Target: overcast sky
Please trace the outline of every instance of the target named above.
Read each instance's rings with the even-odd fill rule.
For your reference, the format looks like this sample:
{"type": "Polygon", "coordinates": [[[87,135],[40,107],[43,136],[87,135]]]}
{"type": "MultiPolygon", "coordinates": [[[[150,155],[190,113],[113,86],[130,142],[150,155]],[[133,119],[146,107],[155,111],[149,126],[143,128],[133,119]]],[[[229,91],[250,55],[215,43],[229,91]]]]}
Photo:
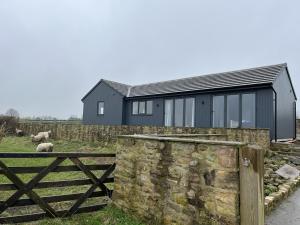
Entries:
{"type": "Polygon", "coordinates": [[[0,0],[0,113],[4,113],[9,108],[16,108],[22,116],[33,116],[48,115],[66,119],[71,115],[82,116],[82,107],[81,98],[102,78],[130,84],[137,84],[238,69],[287,62],[297,95],[300,87],[300,0],[284,1],[274,0],[224,1],[176,0],[38,0],[0,0]]]}

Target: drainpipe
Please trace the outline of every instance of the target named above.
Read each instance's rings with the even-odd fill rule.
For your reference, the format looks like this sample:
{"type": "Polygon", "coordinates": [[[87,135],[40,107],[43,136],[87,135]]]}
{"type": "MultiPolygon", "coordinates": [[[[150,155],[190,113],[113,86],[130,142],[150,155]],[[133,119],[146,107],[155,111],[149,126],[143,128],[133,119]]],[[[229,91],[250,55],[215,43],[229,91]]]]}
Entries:
{"type": "Polygon", "coordinates": [[[275,95],[275,113],[274,117],[276,118],[274,118],[275,122],[275,142],[277,142],[277,93],[272,86],[273,91],[275,95]]]}

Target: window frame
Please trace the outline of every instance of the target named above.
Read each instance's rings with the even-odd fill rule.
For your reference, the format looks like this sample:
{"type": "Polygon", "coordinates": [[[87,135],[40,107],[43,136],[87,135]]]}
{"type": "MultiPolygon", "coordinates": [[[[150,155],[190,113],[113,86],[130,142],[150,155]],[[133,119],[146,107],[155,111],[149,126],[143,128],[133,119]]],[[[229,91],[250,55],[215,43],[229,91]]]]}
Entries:
{"type": "Polygon", "coordinates": [[[146,101],[138,101],[138,115],[145,115],[146,113],[146,101]],[[140,112],[140,107],[141,103],[144,103],[144,112],[142,112],[144,113],[140,112]]]}
{"type": "Polygon", "coordinates": [[[226,114],[227,112],[227,95],[225,94],[219,94],[215,95],[212,95],[211,98],[211,127],[214,128],[227,128],[226,120],[227,116],[226,114]],[[219,97],[222,96],[223,98],[223,126],[221,127],[215,127],[214,124],[214,97],[219,97]]]}
{"type": "Polygon", "coordinates": [[[255,92],[245,92],[240,94],[240,128],[245,129],[256,129],[257,127],[257,93],[255,92]],[[255,119],[254,123],[254,127],[252,128],[247,128],[242,126],[243,114],[243,100],[242,96],[249,94],[247,95],[252,94],[254,95],[254,119],[255,119]]]}
{"type": "Polygon", "coordinates": [[[226,95],[226,98],[224,103],[226,104],[226,107],[224,106],[226,109],[225,122],[224,120],[225,124],[225,128],[241,128],[241,110],[242,112],[241,105],[242,102],[241,101],[242,96],[241,98],[241,93],[230,93],[226,95]],[[228,118],[229,120],[228,113],[229,108],[228,105],[228,97],[231,96],[237,96],[237,105],[238,103],[237,107],[238,111],[237,113],[238,119],[237,123],[238,121],[238,126],[236,127],[230,127],[230,125],[228,125],[228,118]]]}
{"type": "Polygon", "coordinates": [[[166,127],[174,127],[174,114],[175,110],[174,103],[174,98],[165,98],[163,101],[163,126],[166,127]],[[165,112],[166,114],[166,101],[170,101],[169,100],[172,102],[171,117],[171,124],[167,126],[166,123],[165,112]]]}
{"type": "Polygon", "coordinates": [[[184,96],[182,97],[164,98],[163,101],[163,126],[169,127],[170,126],[166,126],[165,115],[166,111],[165,110],[165,103],[167,100],[171,100],[172,102],[172,107],[173,105],[172,111],[172,115],[171,127],[175,127],[175,101],[178,99],[182,99],[183,101],[183,116],[182,120],[183,122],[182,126],[178,126],[183,128],[186,127],[191,127],[191,128],[195,127],[196,121],[196,106],[197,102],[196,100],[196,96],[184,96]],[[193,99],[194,104],[193,115],[193,126],[186,126],[186,99],[193,99]]]}
{"type": "Polygon", "coordinates": [[[131,114],[134,116],[139,115],[139,101],[132,101],[131,108],[131,114]],[[134,113],[134,109],[133,111],[134,107],[134,103],[136,102],[137,104],[137,113],[134,113]]]}
{"type": "Polygon", "coordinates": [[[131,115],[134,116],[152,116],[153,114],[154,105],[154,101],[152,100],[148,100],[144,99],[146,100],[135,100],[131,102],[131,115]],[[152,110],[151,114],[147,112],[148,109],[147,104],[148,102],[152,102],[152,110]],[[143,113],[140,112],[140,106],[141,102],[144,102],[145,106],[145,112],[143,113]],[[134,109],[133,111],[133,106],[136,101],[137,105],[137,113],[133,113],[134,109]]]}
{"type": "Polygon", "coordinates": [[[105,114],[105,102],[103,101],[97,101],[97,115],[100,116],[104,116],[105,114]],[[99,113],[100,106],[99,108],[100,103],[103,103],[103,113],[101,113],[103,114],[99,113]]]}
{"type": "Polygon", "coordinates": [[[255,115],[255,119],[254,123],[255,127],[254,128],[250,128],[249,129],[253,129],[257,128],[257,92],[255,91],[247,91],[245,92],[232,92],[228,93],[216,94],[211,96],[211,127],[214,128],[229,128],[231,129],[228,125],[227,127],[227,97],[233,95],[238,95],[239,97],[239,120],[239,126],[235,128],[231,128],[234,129],[248,129],[248,128],[243,128],[242,123],[242,108],[243,104],[242,95],[247,94],[252,94],[254,95],[255,103],[254,107],[255,107],[254,111],[255,115]],[[213,110],[213,98],[216,96],[223,96],[224,98],[224,126],[222,127],[214,127],[213,120],[214,120],[213,115],[214,111],[213,110]]]}
{"type": "Polygon", "coordinates": [[[196,98],[194,97],[188,97],[184,98],[184,123],[183,127],[188,127],[193,128],[195,127],[196,117],[196,98]],[[192,126],[187,126],[186,123],[186,100],[189,99],[193,99],[193,107],[194,107],[193,111],[190,111],[194,113],[192,114],[193,116],[192,121],[192,123],[193,121],[192,126]]]}
{"type": "Polygon", "coordinates": [[[146,107],[145,105],[146,109],[146,115],[148,116],[152,116],[153,114],[153,109],[154,103],[153,105],[153,100],[147,100],[145,101],[146,103],[146,107]],[[148,113],[148,102],[151,102],[151,113],[148,113]]]}
{"type": "Polygon", "coordinates": [[[173,109],[174,107],[173,111],[174,113],[173,117],[174,127],[185,127],[185,98],[174,98],[173,101],[174,99],[173,104],[173,109]],[[182,101],[182,116],[181,121],[182,119],[182,125],[180,126],[181,125],[176,125],[176,100],[178,101],[182,101]]]}

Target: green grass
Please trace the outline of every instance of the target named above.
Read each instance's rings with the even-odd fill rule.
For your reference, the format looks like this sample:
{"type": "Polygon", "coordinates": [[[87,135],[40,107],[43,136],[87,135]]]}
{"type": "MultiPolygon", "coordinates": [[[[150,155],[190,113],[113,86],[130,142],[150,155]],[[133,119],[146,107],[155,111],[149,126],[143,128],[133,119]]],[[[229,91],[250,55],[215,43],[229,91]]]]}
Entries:
{"type": "MultiPolygon", "coordinates": [[[[98,212],[76,215],[70,218],[62,219],[47,219],[25,224],[40,224],[44,225],[48,224],[55,225],[99,225],[105,225],[109,224],[114,225],[143,225],[139,221],[125,214],[120,210],[110,206],[98,212]]],[[[50,140],[54,145],[54,152],[93,152],[110,153],[115,151],[111,148],[102,148],[93,143],[89,143],[77,141],[72,141],[50,140]]],[[[32,144],[30,137],[5,137],[0,144],[0,152],[35,152],[36,144],[32,144]]],[[[41,196],[49,196],[85,192],[91,186],[87,185],[88,186],[75,186],[62,188],[40,189],[34,190],[41,196]]],[[[54,160],[53,158],[41,159],[31,159],[2,159],[9,166],[45,166],[50,164],[54,160]]],[[[57,181],[62,180],[86,178],[86,176],[81,172],[62,172],[58,173],[50,173],[41,181],[57,181]]],[[[39,207],[27,207],[17,211],[13,208],[3,213],[1,216],[9,216],[19,214],[25,214],[29,213],[40,212],[39,207]]],[[[70,202],[65,202],[61,203],[50,204],[54,209],[59,210],[69,208],[71,204],[70,202]]],[[[89,199],[83,206],[90,205],[104,201],[110,201],[106,198],[101,197],[89,199]]],[[[6,200],[15,191],[0,191],[0,201],[6,200]]],[[[25,182],[27,182],[36,174],[18,174],[19,178],[25,182]]],[[[94,158],[88,158],[81,160],[86,164],[95,164],[98,160],[94,158]]],[[[4,175],[0,175],[0,183],[11,183],[4,175]]],[[[100,176],[104,171],[94,171],[95,175],[100,176]]],[[[72,165],[72,163],[68,160],[61,165],[72,165]]],[[[113,184],[106,184],[109,188],[113,189],[113,184]]],[[[111,161],[104,161],[104,163],[111,163],[111,161]]],[[[22,196],[22,198],[27,198],[27,196],[22,196]]]]}
{"type": "Polygon", "coordinates": [[[93,213],[84,214],[76,215],[70,218],[64,219],[49,219],[41,221],[37,224],[44,225],[144,225],[144,224],[137,220],[137,219],[125,214],[125,213],[115,207],[109,206],[108,207],[100,211],[93,213]]]}

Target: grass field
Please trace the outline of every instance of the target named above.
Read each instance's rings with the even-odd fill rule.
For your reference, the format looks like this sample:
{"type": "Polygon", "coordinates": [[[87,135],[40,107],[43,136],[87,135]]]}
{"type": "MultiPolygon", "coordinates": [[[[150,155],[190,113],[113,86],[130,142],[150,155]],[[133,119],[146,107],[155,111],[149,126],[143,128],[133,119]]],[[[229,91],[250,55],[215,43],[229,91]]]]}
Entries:
{"type": "MultiPolygon", "coordinates": [[[[114,225],[142,225],[142,223],[135,219],[125,214],[122,211],[110,206],[102,210],[94,213],[76,215],[71,218],[63,219],[47,219],[35,222],[25,224],[31,224],[72,225],[95,225],[109,224],[114,225]]],[[[54,145],[54,152],[95,152],[110,153],[115,151],[112,149],[98,147],[95,143],[73,142],[69,142],[57,140],[50,140],[54,145]]],[[[32,143],[29,137],[5,137],[0,144],[0,152],[35,152],[36,145],[32,143]]],[[[50,196],[64,194],[81,193],[86,191],[90,186],[74,186],[72,187],[62,188],[40,189],[34,190],[41,196],[50,196]]],[[[45,159],[2,159],[9,166],[45,166],[50,164],[55,159],[51,158],[45,159]]],[[[86,178],[84,174],[80,172],[62,172],[58,173],[51,173],[45,177],[42,181],[53,181],[86,178]]],[[[22,207],[25,209],[17,211],[13,208],[3,214],[2,216],[6,216],[31,212],[41,212],[38,207],[22,207]]],[[[65,202],[61,203],[56,203],[50,205],[57,210],[67,208],[71,205],[70,202],[65,202]]],[[[6,200],[15,191],[0,191],[0,201],[6,200]]],[[[90,199],[84,205],[90,205],[98,201],[110,201],[102,197],[90,199]]],[[[28,182],[35,174],[23,174],[18,176],[25,182],[28,182]]],[[[7,178],[0,174],[0,183],[11,183],[7,178]]],[[[88,159],[81,160],[87,164],[91,164],[95,163],[95,159],[88,159]]],[[[72,165],[71,161],[66,161],[61,165],[72,165]]],[[[100,176],[102,172],[98,171],[94,173],[98,176],[100,176]]],[[[113,190],[112,184],[107,186],[113,190]]],[[[27,196],[22,196],[22,198],[27,198],[27,196]]]]}

